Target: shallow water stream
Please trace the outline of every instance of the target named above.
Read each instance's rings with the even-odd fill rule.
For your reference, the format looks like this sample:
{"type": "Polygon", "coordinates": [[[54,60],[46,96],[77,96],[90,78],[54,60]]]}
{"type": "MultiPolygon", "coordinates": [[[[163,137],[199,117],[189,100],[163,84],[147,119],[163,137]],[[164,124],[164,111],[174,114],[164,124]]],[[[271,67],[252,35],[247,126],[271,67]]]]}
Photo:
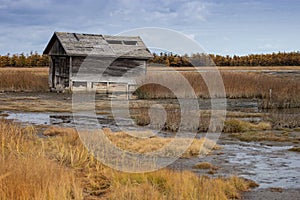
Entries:
{"type": "MultiPolygon", "coordinates": [[[[230,139],[226,134],[222,134],[218,142],[224,149],[214,151],[211,155],[201,158],[180,159],[168,167],[176,169],[183,170],[187,169],[200,174],[207,174],[207,170],[202,170],[194,169],[193,167],[196,163],[205,161],[211,163],[219,168],[213,176],[225,175],[230,175],[234,174],[256,181],[260,186],[260,188],[276,187],[285,188],[300,188],[300,154],[298,153],[287,151],[293,146],[282,145],[284,146],[270,146],[263,144],[250,142],[248,143],[230,139]]],[[[24,124],[47,125],[57,125],[71,127],[75,126],[72,113],[54,113],[6,112],[8,114],[7,119],[13,119],[24,124]]],[[[102,127],[108,127],[113,130],[117,128],[110,115],[98,115],[97,118],[102,127]]],[[[91,117],[85,117],[85,123],[90,123],[89,120],[91,117]]],[[[124,125],[126,125],[126,120],[124,120],[124,125]]]]}

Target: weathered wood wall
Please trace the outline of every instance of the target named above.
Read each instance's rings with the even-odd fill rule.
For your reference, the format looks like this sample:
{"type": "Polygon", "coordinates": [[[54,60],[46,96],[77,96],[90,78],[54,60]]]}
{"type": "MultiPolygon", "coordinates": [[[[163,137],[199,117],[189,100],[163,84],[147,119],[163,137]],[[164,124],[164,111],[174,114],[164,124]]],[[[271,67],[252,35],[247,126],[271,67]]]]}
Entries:
{"type": "Polygon", "coordinates": [[[62,46],[58,40],[56,40],[53,45],[49,53],[50,56],[54,55],[59,56],[65,56],[66,54],[66,53],[62,46]]]}
{"type": "Polygon", "coordinates": [[[92,58],[76,57],[72,57],[72,75],[73,75],[72,79],[78,81],[99,81],[100,78],[102,82],[111,81],[119,81],[121,76],[125,82],[125,79],[131,79],[146,73],[146,60],[122,59],[123,58],[115,59],[104,58],[96,57],[92,58]]]}
{"type": "MultiPolygon", "coordinates": [[[[117,59],[97,57],[90,57],[86,58],[82,56],[70,57],[69,56],[57,55],[62,49],[58,45],[53,49],[52,53],[55,55],[51,55],[49,74],[49,86],[52,88],[56,88],[60,87],[67,88],[70,86],[70,79],[72,82],[114,82],[131,83],[134,78],[146,73],[146,60],[138,60],[121,58],[117,59]],[[70,65],[71,67],[71,73],[70,70],[70,65]]],[[[76,83],[73,85],[76,87],[76,83]]]]}
{"type": "Polygon", "coordinates": [[[50,57],[49,79],[49,84],[50,88],[54,88],[58,85],[60,85],[63,87],[68,87],[69,85],[69,78],[68,73],[67,75],[69,69],[67,55],[66,57],[66,53],[61,45],[58,40],[56,40],[53,45],[49,53],[50,57]]]}

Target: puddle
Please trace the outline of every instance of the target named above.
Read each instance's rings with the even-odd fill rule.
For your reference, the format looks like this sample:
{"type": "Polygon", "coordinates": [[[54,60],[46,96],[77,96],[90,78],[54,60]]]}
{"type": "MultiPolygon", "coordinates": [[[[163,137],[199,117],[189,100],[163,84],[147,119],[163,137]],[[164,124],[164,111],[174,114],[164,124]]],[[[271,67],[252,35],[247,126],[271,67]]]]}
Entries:
{"type": "Polygon", "coordinates": [[[232,174],[236,173],[240,176],[253,180],[260,184],[260,188],[278,187],[283,188],[300,188],[300,155],[294,152],[286,151],[293,146],[273,146],[261,145],[257,143],[252,143],[238,142],[238,144],[227,144],[223,145],[224,149],[222,150],[225,154],[216,156],[229,161],[220,167],[224,167],[227,165],[228,168],[232,167],[232,174]]]}
{"type": "Polygon", "coordinates": [[[20,113],[6,112],[8,116],[7,115],[6,119],[13,120],[14,120],[21,123],[26,124],[44,125],[51,125],[50,113],[20,113]]]}
{"type": "MultiPolygon", "coordinates": [[[[74,120],[73,113],[37,113],[31,112],[23,113],[5,112],[5,119],[14,120],[25,125],[33,124],[36,125],[54,125],[66,127],[71,127],[80,126],[79,122],[83,123],[85,127],[95,127],[95,121],[94,116],[84,115],[80,116],[76,116],[76,125],[74,120]]],[[[116,122],[112,119],[110,114],[107,112],[102,112],[107,114],[101,114],[97,115],[98,128],[109,128],[114,131],[118,131],[120,130],[116,124],[116,122]]],[[[125,127],[128,126],[128,129],[133,129],[129,127],[130,123],[126,120],[118,119],[118,123],[125,127]]]]}

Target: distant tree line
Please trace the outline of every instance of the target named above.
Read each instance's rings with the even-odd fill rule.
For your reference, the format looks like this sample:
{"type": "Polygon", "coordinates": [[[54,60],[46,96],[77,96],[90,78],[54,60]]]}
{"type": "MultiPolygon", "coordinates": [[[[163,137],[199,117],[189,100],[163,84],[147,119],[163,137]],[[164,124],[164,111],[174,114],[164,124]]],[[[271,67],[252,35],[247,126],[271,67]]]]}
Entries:
{"type": "Polygon", "coordinates": [[[40,55],[36,52],[30,52],[30,54],[23,55],[25,54],[23,53],[19,54],[15,54],[11,55],[9,53],[6,55],[0,55],[0,67],[42,67],[49,66],[49,57],[46,55],[40,55]]]}
{"type": "MultiPolygon", "coordinates": [[[[210,54],[198,53],[190,55],[192,56],[184,55],[182,56],[170,53],[153,54],[154,57],[150,60],[150,63],[162,64],[168,66],[174,67],[197,66],[215,66],[213,65],[222,66],[300,66],[300,52],[278,52],[280,53],[264,54],[254,54],[243,56],[238,56],[236,55],[232,56],[226,55],[226,56],[210,54]]],[[[0,55],[0,67],[45,67],[49,66],[49,57],[46,55],[40,55],[36,52],[31,52],[25,55],[24,53],[10,55],[9,53],[6,55],[0,55]]]]}
{"type": "Polygon", "coordinates": [[[186,66],[215,66],[213,65],[220,66],[300,66],[300,52],[288,52],[290,53],[282,52],[277,53],[267,54],[254,54],[243,56],[239,56],[235,55],[230,57],[229,55],[225,56],[211,54],[207,54],[201,53],[193,54],[190,56],[186,55],[180,56],[175,54],[169,53],[170,54],[163,53],[159,54],[153,54],[154,57],[150,60],[151,63],[155,63],[162,64],[173,67],[186,66]]]}

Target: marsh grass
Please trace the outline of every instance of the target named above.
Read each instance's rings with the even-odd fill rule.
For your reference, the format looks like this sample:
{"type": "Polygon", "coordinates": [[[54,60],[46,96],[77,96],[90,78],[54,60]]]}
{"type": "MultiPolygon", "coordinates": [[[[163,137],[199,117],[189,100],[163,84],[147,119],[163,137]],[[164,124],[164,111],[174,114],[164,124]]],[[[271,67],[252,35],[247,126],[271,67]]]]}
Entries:
{"type": "Polygon", "coordinates": [[[72,139],[76,140],[78,136],[77,130],[76,132],[76,129],[72,128],[61,127],[55,126],[51,126],[47,128],[43,133],[44,136],[67,136],[69,138],[74,138],[72,139]]]}
{"type": "MultiPolygon", "coordinates": [[[[104,132],[112,142],[117,146],[125,150],[130,151],[137,153],[148,153],[156,151],[169,144],[174,138],[163,137],[159,137],[141,138],[131,136],[126,133],[122,132],[112,132],[108,129],[105,129],[104,132]]],[[[178,138],[177,141],[178,143],[182,143],[182,145],[172,146],[174,152],[170,151],[168,156],[174,156],[176,152],[184,151],[184,154],[181,156],[186,158],[199,155],[200,154],[206,154],[213,150],[220,148],[215,142],[204,138],[197,139],[193,139],[190,146],[185,150],[186,145],[189,141],[189,138],[178,138]]]]}
{"type": "Polygon", "coordinates": [[[136,122],[137,125],[142,126],[146,126],[148,125],[153,126],[152,128],[160,129],[164,131],[177,132],[181,126],[191,131],[206,132],[207,132],[209,128],[211,119],[211,116],[210,111],[205,111],[201,112],[199,119],[198,126],[195,126],[196,122],[191,125],[182,123],[181,125],[181,111],[178,109],[165,109],[166,111],[166,119],[164,123],[160,121],[150,121],[149,111],[148,108],[142,108],[144,109],[139,109],[131,110],[131,115],[132,119],[136,122]]]}
{"type": "Polygon", "coordinates": [[[240,191],[245,191],[249,190],[249,182],[246,181],[235,176],[228,178],[209,178],[205,176],[198,176],[191,172],[187,171],[178,172],[164,169],[153,173],[149,173],[132,175],[122,173],[114,174],[115,183],[111,186],[113,190],[120,191],[119,194],[115,193],[110,193],[108,196],[109,199],[179,199],[230,199],[235,199],[240,198],[240,191]]]}
{"type": "Polygon", "coordinates": [[[48,91],[49,87],[48,86],[48,76],[44,74],[42,74],[34,73],[34,69],[30,70],[10,70],[6,69],[8,70],[0,70],[0,90],[3,91],[15,92],[20,91],[40,92],[44,91],[48,91]]]}
{"type": "Polygon", "coordinates": [[[299,113],[289,114],[291,113],[285,113],[279,110],[275,112],[277,113],[270,113],[267,117],[266,115],[266,120],[270,121],[273,129],[285,129],[285,128],[289,129],[293,129],[298,130],[296,129],[300,128],[300,117],[299,113]]]}
{"type": "MultiPolygon", "coordinates": [[[[229,178],[209,178],[205,176],[198,176],[193,173],[186,171],[176,171],[165,169],[150,173],[140,173],[134,174],[118,172],[103,166],[96,161],[90,154],[86,154],[87,150],[78,141],[79,138],[73,137],[74,132],[69,129],[61,128],[50,128],[51,131],[54,131],[56,136],[49,138],[54,140],[52,144],[57,144],[56,149],[59,149],[59,153],[63,155],[58,160],[66,165],[76,169],[81,172],[80,176],[83,176],[83,185],[85,193],[96,199],[99,196],[104,199],[200,199],[225,199],[240,198],[240,191],[245,191],[250,190],[251,182],[239,178],[234,176],[229,178]],[[74,147],[78,148],[78,153],[85,156],[79,159],[85,162],[76,162],[80,165],[72,165],[71,159],[74,155],[73,151],[74,147]]],[[[161,138],[151,138],[158,146],[147,146],[151,142],[146,140],[133,140],[139,143],[134,145],[131,137],[122,132],[113,132],[109,129],[104,129],[105,134],[110,138],[112,142],[121,147],[140,152],[152,151],[158,148],[161,144],[166,144],[170,140],[161,138]],[[145,141],[147,141],[147,145],[145,145],[145,141]]],[[[203,143],[202,139],[195,143],[196,148],[192,148],[195,152],[199,152],[199,144],[203,143]]]]}
{"type": "Polygon", "coordinates": [[[33,73],[37,75],[46,76],[48,76],[49,72],[49,68],[47,67],[33,67],[35,68],[29,67],[2,67],[1,69],[0,67],[0,72],[29,72],[33,73]]]}
{"type": "Polygon", "coordinates": [[[0,189],[1,187],[0,198],[3,199],[34,199],[38,200],[43,199],[54,199],[52,200],[61,199],[81,199],[81,189],[73,174],[56,163],[49,160],[43,157],[21,156],[17,157],[13,156],[8,156],[6,160],[2,161],[6,164],[0,166],[0,170],[1,174],[6,174],[6,176],[0,180],[0,189]]]}
{"type": "Polygon", "coordinates": [[[254,131],[269,130],[272,128],[270,123],[266,122],[260,122],[257,124],[256,124],[249,122],[236,119],[227,119],[225,122],[223,132],[230,133],[234,133],[250,131],[254,131]]]}
{"type": "MultiPolygon", "coordinates": [[[[260,73],[242,72],[230,72],[225,70],[221,70],[221,74],[224,84],[227,98],[255,98],[262,99],[260,107],[265,109],[274,108],[287,108],[300,107],[300,80],[289,76],[285,76],[279,77],[260,73]]],[[[48,68],[1,68],[0,73],[0,91],[12,91],[14,92],[21,91],[40,92],[49,90],[48,83],[48,68]]],[[[176,78],[174,78],[174,73],[166,71],[156,72],[149,71],[146,78],[140,81],[141,83],[146,82],[162,83],[162,85],[173,85],[180,98],[186,98],[190,97],[185,88],[182,87],[182,82],[176,78]]],[[[158,99],[175,98],[174,93],[167,88],[157,84],[147,84],[137,89],[136,94],[140,99],[158,99]]],[[[194,90],[197,97],[202,98],[221,97],[217,95],[210,95],[207,87],[203,78],[200,74],[191,71],[189,72],[180,72],[188,81],[194,90]]],[[[209,77],[211,72],[202,72],[203,75],[209,77]]],[[[216,76],[211,76],[212,82],[218,82],[213,80],[216,76]]]]}
{"type": "MultiPolygon", "coordinates": [[[[265,109],[272,108],[279,108],[300,107],[300,80],[295,78],[293,79],[289,77],[279,77],[257,73],[235,72],[231,72],[221,71],[221,74],[225,88],[227,98],[257,98],[263,100],[260,107],[265,109]]],[[[139,98],[154,99],[175,98],[174,92],[178,94],[177,98],[189,98],[185,88],[182,87],[182,81],[176,79],[173,72],[157,73],[153,72],[147,74],[147,77],[141,81],[142,86],[135,92],[139,98]],[[173,85],[176,91],[171,91],[167,88],[162,86],[162,85],[173,85]],[[163,83],[161,85],[157,84],[147,84],[143,85],[143,82],[148,83],[146,82],[163,83]]],[[[209,98],[213,95],[210,95],[208,89],[204,80],[200,74],[193,72],[180,72],[188,81],[194,90],[198,98],[209,98]]],[[[202,74],[208,77],[210,72],[202,72],[202,74]]],[[[211,76],[211,80],[215,78],[215,76],[211,76]]],[[[217,95],[212,97],[221,97],[217,95]]]]}
{"type": "MultiPolygon", "coordinates": [[[[180,126],[184,126],[191,131],[206,132],[208,131],[212,120],[211,117],[211,113],[208,111],[201,111],[199,118],[199,122],[197,127],[187,126],[181,124],[181,114],[179,109],[174,110],[166,110],[167,115],[166,116],[166,120],[164,124],[160,128],[163,130],[173,132],[177,132],[180,126]]],[[[265,122],[253,123],[233,118],[229,118],[224,121],[224,126],[222,131],[227,133],[231,133],[244,132],[254,130],[270,130],[272,127],[270,122],[265,122]]],[[[150,118],[148,114],[148,109],[146,108],[132,111],[131,114],[132,117],[139,126],[145,126],[150,124],[150,118]]],[[[230,117],[251,117],[262,116],[260,115],[255,115],[232,112],[227,115],[230,117]]],[[[157,128],[161,122],[153,122],[152,120],[151,125],[157,128]]]]}
{"type": "Polygon", "coordinates": [[[81,189],[79,184],[72,173],[64,167],[55,162],[52,161],[45,157],[45,150],[42,141],[36,138],[36,130],[32,127],[22,128],[14,124],[2,120],[0,121],[1,153],[0,160],[1,158],[0,172],[1,176],[0,183],[0,199],[37,199],[35,200],[44,199],[81,199],[81,189]]]}
{"type": "Polygon", "coordinates": [[[5,121],[1,121],[0,126],[1,147],[0,184],[0,199],[34,199],[102,199],[231,199],[240,197],[240,192],[249,190],[251,185],[249,181],[234,176],[229,178],[209,178],[205,176],[200,176],[188,171],[176,171],[165,169],[150,173],[144,173],[132,174],[119,172],[104,166],[95,159],[87,150],[83,145],[75,131],[67,128],[50,128],[44,132],[47,135],[52,135],[45,138],[37,138],[35,127],[27,127],[23,128],[18,125],[5,121]]]}

